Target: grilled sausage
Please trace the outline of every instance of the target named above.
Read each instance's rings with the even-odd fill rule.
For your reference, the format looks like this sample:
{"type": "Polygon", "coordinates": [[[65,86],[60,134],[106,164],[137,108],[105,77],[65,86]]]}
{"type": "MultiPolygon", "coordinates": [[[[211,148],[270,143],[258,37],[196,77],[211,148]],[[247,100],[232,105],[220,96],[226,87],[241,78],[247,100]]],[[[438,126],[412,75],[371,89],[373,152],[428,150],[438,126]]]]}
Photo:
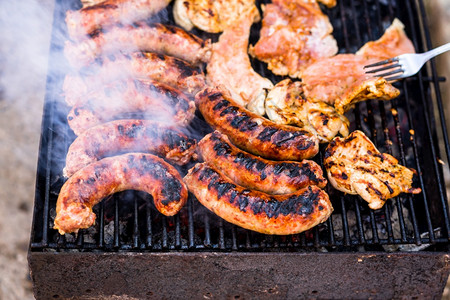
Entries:
{"type": "Polygon", "coordinates": [[[118,24],[131,24],[138,21],[144,20],[164,9],[169,4],[171,0],[107,0],[81,9],[76,11],[67,11],[66,16],[66,22],[69,35],[73,40],[79,40],[87,37],[88,34],[93,34],[97,31],[118,24]]]}
{"type": "Polygon", "coordinates": [[[317,186],[311,186],[301,189],[294,193],[283,195],[269,195],[258,191],[250,190],[237,185],[206,163],[200,163],[190,169],[184,180],[188,188],[205,207],[227,221],[247,229],[267,234],[285,235],[299,233],[309,229],[326,220],[333,210],[327,194],[317,186]]]}
{"type": "Polygon", "coordinates": [[[211,47],[210,40],[204,41],[196,36],[185,31],[177,27],[156,23],[149,25],[142,22],[140,23],[126,26],[114,27],[89,39],[76,43],[70,41],[66,41],[64,51],[66,58],[73,67],[80,68],[88,65],[94,62],[97,57],[113,54],[119,52],[133,52],[141,50],[173,56],[184,60],[194,65],[199,63],[208,61],[211,54],[211,47]]]}
{"type": "Polygon", "coordinates": [[[119,80],[98,90],[92,92],[85,96],[73,100],[74,104],[67,117],[69,125],[77,136],[89,128],[114,119],[123,118],[128,115],[137,114],[147,119],[158,120],[175,123],[183,126],[188,124],[193,119],[195,112],[195,103],[188,98],[185,94],[176,89],[156,81],[146,80],[129,79],[127,80],[119,80]]]}
{"type": "Polygon", "coordinates": [[[104,85],[116,80],[132,77],[139,79],[149,80],[154,80],[172,87],[190,95],[194,95],[205,86],[205,78],[204,74],[185,61],[173,57],[146,52],[138,52],[127,55],[119,54],[105,59],[95,74],[89,75],[81,78],[77,75],[68,74],[65,79],[63,88],[66,96],[66,101],[69,105],[73,105],[74,99],[78,99],[83,96],[88,92],[103,89],[104,85]]]}
{"type": "Polygon", "coordinates": [[[96,216],[91,209],[104,198],[114,193],[130,189],[147,192],[152,195],[156,208],[163,214],[167,216],[175,215],[186,204],[188,192],[177,170],[160,158],[150,154],[136,153],[131,153],[118,156],[105,158],[89,165],[77,172],[64,183],[58,197],[56,207],[56,217],[54,221],[54,227],[61,234],[76,232],[80,229],[89,227],[94,224],[96,216]]]}
{"type": "Polygon", "coordinates": [[[76,138],[69,148],[66,158],[66,166],[63,171],[65,177],[70,177],[78,170],[102,158],[109,156],[127,152],[150,152],[161,156],[171,162],[179,165],[183,165],[189,162],[193,157],[195,158],[196,141],[188,137],[179,130],[171,126],[152,121],[144,120],[117,120],[90,128],[81,135],[76,138]]]}
{"type": "Polygon", "coordinates": [[[277,124],[253,113],[240,106],[230,97],[216,88],[206,88],[195,96],[197,106],[205,119],[213,128],[227,135],[233,144],[244,150],[268,159],[279,160],[300,160],[312,157],[319,152],[319,142],[317,137],[310,132],[301,128],[277,124]]]}
{"type": "Polygon", "coordinates": [[[323,176],[322,170],[318,164],[313,161],[305,160],[301,162],[287,161],[273,161],[264,159],[241,150],[229,142],[228,137],[217,131],[205,136],[198,144],[198,150],[204,161],[213,166],[233,181],[242,186],[271,194],[285,194],[294,192],[310,185],[316,185],[322,188],[326,185],[327,181],[323,176]]]}

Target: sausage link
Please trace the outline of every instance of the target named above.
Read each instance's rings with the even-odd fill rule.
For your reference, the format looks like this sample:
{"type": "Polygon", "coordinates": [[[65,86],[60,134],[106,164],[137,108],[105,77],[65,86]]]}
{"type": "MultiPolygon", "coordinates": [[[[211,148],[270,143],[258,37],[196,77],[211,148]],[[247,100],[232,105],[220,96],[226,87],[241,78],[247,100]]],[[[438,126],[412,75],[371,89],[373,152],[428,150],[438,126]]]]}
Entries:
{"type": "Polygon", "coordinates": [[[277,124],[247,110],[238,104],[226,94],[215,88],[206,88],[197,94],[195,98],[197,106],[205,119],[213,128],[227,135],[233,144],[244,150],[256,155],[269,159],[278,160],[301,160],[306,158],[310,158],[317,154],[319,149],[319,140],[314,134],[306,130],[296,127],[285,125],[277,124]]]}
{"type": "Polygon", "coordinates": [[[58,197],[56,207],[56,217],[54,221],[54,227],[61,234],[76,232],[80,229],[87,228],[94,224],[97,215],[91,209],[104,198],[114,193],[126,190],[138,190],[152,194],[156,208],[164,215],[171,216],[179,212],[187,200],[188,191],[177,170],[160,158],[150,154],[136,153],[130,153],[118,156],[105,158],[89,165],[77,172],[64,183],[58,197]]]}
{"type": "Polygon", "coordinates": [[[75,103],[67,117],[69,125],[77,136],[86,130],[97,125],[132,114],[142,115],[146,119],[159,120],[185,126],[192,120],[195,114],[195,103],[188,98],[185,94],[176,89],[164,84],[149,80],[128,79],[123,81],[121,80],[116,81],[111,84],[92,92],[85,96],[73,101],[75,103]]]}
{"type": "Polygon", "coordinates": [[[309,229],[327,220],[333,210],[327,194],[317,186],[309,186],[291,194],[281,195],[269,195],[262,192],[247,189],[236,184],[212,167],[205,163],[200,163],[190,169],[184,180],[188,188],[204,206],[222,218],[229,222],[247,229],[267,234],[286,235],[299,233],[309,229]]]}
{"type": "Polygon", "coordinates": [[[179,130],[171,126],[152,121],[144,120],[117,120],[96,126],[84,132],[82,135],[78,136],[70,146],[66,158],[66,166],[63,171],[64,176],[69,177],[73,175],[78,170],[102,158],[127,152],[150,152],[161,156],[170,162],[180,165],[188,163],[191,159],[196,157],[196,140],[189,138],[179,130]]]}
{"type": "Polygon", "coordinates": [[[170,0],[108,0],[74,11],[67,11],[65,19],[69,35],[72,39],[77,40],[87,39],[88,35],[93,35],[98,31],[119,24],[131,24],[138,21],[144,20],[164,9],[170,2],[170,0]]]}
{"type": "Polygon", "coordinates": [[[73,67],[80,68],[87,66],[92,63],[99,57],[105,56],[119,52],[124,52],[147,51],[176,57],[184,60],[194,65],[208,61],[211,54],[211,45],[210,40],[204,41],[198,37],[183,30],[177,27],[156,23],[148,25],[141,21],[140,23],[126,26],[114,27],[91,38],[77,43],[66,41],[64,50],[65,56],[69,62],[73,67]]]}
{"type": "Polygon", "coordinates": [[[326,185],[327,181],[323,176],[322,170],[318,164],[313,161],[305,160],[301,162],[287,161],[273,161],[264,159],[241,150],[232,144],[226,136],[216,131],[205,136],[198,144],[198,151],[204,161],[213,166],[233,181],[242,186],[271,194],[285,194],[294,192],[310,185],[316,185],[322,188],[326,185]]]}

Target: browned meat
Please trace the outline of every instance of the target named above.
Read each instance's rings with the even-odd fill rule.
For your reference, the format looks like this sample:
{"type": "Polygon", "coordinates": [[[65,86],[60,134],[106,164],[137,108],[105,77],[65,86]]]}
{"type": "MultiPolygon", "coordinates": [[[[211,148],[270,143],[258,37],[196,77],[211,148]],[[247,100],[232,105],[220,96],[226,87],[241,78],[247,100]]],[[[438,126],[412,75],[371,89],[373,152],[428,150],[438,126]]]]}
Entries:
{"type": "Polygon", "coordinates": [[[118,120],[96,126],[84,132],[82,135],[78,136],[70,146],[66,158],[66,166],[63,171],[65,177],[69,177],[82,168],[102,158],[128,152],[149,152],[160,156],[172,163],[183,165],[189,162],[194,157],[195,159],[196,141],[188,137],[179,130],[167,124],[152,121],[142,120],[118,120]]]}
{"type": "MultiPolygon", "coordinates": [[[[218,33],[226,29],[227,27],[235,24],[237,18],[251,10],[255,10],[256,8],[254,0],[175,0],[173,11],[175,22],[187,30],[192,30],[194,26],[199,28],[204,31],[214,33],[218,33]]],[[[258,22],[260,19],[259,13],[254,16],[254,22],[258,22]]]]}
{"type": "Polygon", "coordinates": [[[250,47],[250,53],[260,60],[268,63],[268,67],[274,74],[281,75],[288,75],[292,77],[300,77],[304,68],[315,61],[321,58],[331,57],[336,54],[338,50],[336,41],[331,34],[333,30],[328,18],[321,10],[319,6],[315,1],[307,0],[273,0],[272,3],[265,5],[261,31],[259,41],[252,47],[250,47]]]}
{"type": "Polygon", "coordinates": [[[205,136],[199,143],[198,147],[199,153],[203,159],[205,161],[237,184],[248,188],[258,190],[270,194],[285,194],[294,192],[310,185],[316,185],[322,188],[326,185],[327,181],[323,176],[322,170],[318,164],[313,161],[305,160],[301,162],[285,161],[272,161],[264,159],[241,150],[232,144],[226,136],[217,131],[205,136]]]}
{"type": "Polygon", "coordinates": [[[103,89],[105,84],[108,84],[115,80],[133,77],[137,79],[154,80],[168,85],[190,95],[194,95],[205,86],[205,78],[204,74],[185,61],[173,57],[147,52],[139,52],[128,55],[116,55],[104,60],[102,66],[98,67],[97,72],[91,75],[83,77],[76,75],[67,75],[65,79],[63,88],[66,97],[66,101],[69,105],[73,105],[75,101],[89,92],[103,89]]]}
{"type": "Polygon", "coordinates": [[[299,233],[309,229],[327,220],[333,210],[327,194],[317,186],[310,186],[286,195],[269,195],[259,191],[249,190],[234,183],[215,169],[204,162],[193,167],[184,178],[186,184],[190,192],[194,194],[200,203],[223,219],[229,222],[247,229],[267,234],[286,235],[299,233]]]}
{"type": "Polygon", "coordinates": [[[302,80],[306,97],[315,101],[322,101],[335,106],[336,110],[342,114],[351,108],[355,103],[370,99],[389,100],[399,96],[399,91],[384,79],[371,77],[371,75],[365,73],[364,66],[372,63],[406,53],[413,53],[414,49],[411,42],[407,37],[403,30],[403,24],[396,19],[381,38],[374,42],[369,42],[365,45],[355,54],[340,54],[330,58],[324,58],[312,64],[305,69],[302,75],[302,80]]]}
{"type": "Polygon", "coordinates": [[[131,24],[138,21],[144,20],[162,10],[169,4],[171,0],[107,0],[82,8],[81,10],[73,11],[67,11],[66,16],[66,20],[69,36],[76,41],[87,37],[87,35],[92,34],[96,31],[113,26],[117,24],[131,24]]]}
{"type": "Polygon", "coordinates": [[[147,51],[177,57],[195,65],[201,62],[207,62],[210,57],[211,46],[210,40],[204,41],[196,36],[185,31],[177,27],[156,23],[149,25],[142,23],[118,27],[114,27],[91,38],[77,43],[66,41],[64,52],[67,59],[72,66],[79,68],[86,66],[94,62],[98,58],[119,52],[129,53],[137,51],[147,51]]]}
{"type": "Polygon", "coordinates": [[[69,112],[67,117],[69,125],[76,135],[79,135],[87,129],[112,120],[126,118],[131,115],[138,115],[142,118],[154,120],[158,120],[183,126],[187,125],[193,118],[195,113],[195,103],[178,90],[164,84],[149,80],[127,79],[129,80],[119,80],[107,85],[103,88],[92,92],[74,101],[76,103],[69,112]]]}
{"type": "Polygon", "coordinates": [[[229,137],[233,144],[244,150],[253,154],[261,156],[268,159],[279,160],[300,160],[312,157],[319,152],[319,143],[317,137],[310,132],[301,128],[277,124],[247,110],[236,103],[232,98],[215,88],[206,88],[195,96],[197,106],[205,119],[213,128],[225,134],[229,137]]]}
{"type": "Polygon", "coordinates": [[[187,200],[188,192],[177,170],[160,158],[150,154],[136,153],[130,153],[123,155],[105,158],[93,163],[78,171],[64,183],[59,194],[56,206],[56,217],[54,221],[54,228],[61,234],[76,232],[80,229],[87,228],[93,225],[96,217],[91,208],[104,198],[114,193],[126,190],[137,190],[146,192],[152,195],[156,208],[163,214],[169,216],[175,215],[183,207],[187,200]]]}
{"type": "Polygon", "coordinates": [[[208,82],[229,92],[234,100],[239,104],[260,115],[264,115],[264,100],[266,96],[266,90],[270,89],[274,86],[269,79],[264,78],[253,70],[247,51],[250,31],[254,16],[257,12],[256,7],[253,11],[249,11],[242,15],[231,25],[224,30],[217,43],[213,44],[211,59],[207,66],[207,76],[208,82]]]}
{"type": "Polygon", "coordinates": [[[369,207],[373,209],[378,209],[382,207],[387,199],[394,197],[403,192],[416,194],[421,192],[421,188],[412,188],[413,176],[417,171],[398,164],[398,160],[389,154],[381,153],[376,148],[363,132],[357,130],[353,132],[345,139],[335,138],[328,146],[325,154],[324,165],[327,171],[330,183],[338,190],[351,194],[359,194],[363,199],[369,203],[369,207]]]}
{"type": "Polygon", "coordinates": [[[337,113],[334,107],[323,102],[314,102],[304,96],[303,90],[303,86],[301,82],[293,82],[288,78],[276,84],[274,88],[268,93],[265,103],[267,117],[277,123],[297,126],[307,128],[313,132],[316,133],[321,142],[330,142],[338,133],[346,137],[349,133],[349,128],[350,122],[344,115],[337,113]]]}

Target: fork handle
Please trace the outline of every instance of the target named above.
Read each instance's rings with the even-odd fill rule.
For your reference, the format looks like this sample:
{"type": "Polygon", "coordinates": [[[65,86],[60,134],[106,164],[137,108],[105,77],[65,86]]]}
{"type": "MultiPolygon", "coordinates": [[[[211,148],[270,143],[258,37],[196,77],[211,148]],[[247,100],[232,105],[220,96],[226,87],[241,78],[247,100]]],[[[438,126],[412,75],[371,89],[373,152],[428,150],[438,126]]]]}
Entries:
{"type": "Polygon", "coordinates": [[[450,50],[450,43],[446,43],[448,44],[445,44],[429,51],[425,52],[426,61],[438,55],[448,51],[450,50]]]}

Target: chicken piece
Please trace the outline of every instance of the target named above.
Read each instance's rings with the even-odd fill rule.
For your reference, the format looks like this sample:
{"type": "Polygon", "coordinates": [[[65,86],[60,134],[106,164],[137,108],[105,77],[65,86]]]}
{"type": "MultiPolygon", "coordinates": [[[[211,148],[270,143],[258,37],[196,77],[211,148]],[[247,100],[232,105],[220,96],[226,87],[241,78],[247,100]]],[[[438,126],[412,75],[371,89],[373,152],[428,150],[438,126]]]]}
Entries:
{"type": "Polygon", "coordinates": [[[264,62],[268,63],[268,67],[274,74],[281,75],[288,75],[294,78],[301,77],[301,74],[305,67],[319,59],[333,56],[337,53],[338,49],[336,41],[331,34],[333,30],[328,18],[320,9],[319,5],[315,1],[305,0],[297,0],[293,1],[281,0],[274,0],[271,4],[267,4],[264,8],[264,13],[259,41],[252,47],[250,47],[250,54],[260,60],[264,62]]]}
{"type": "Polygon", "coordinates": [[[317,0],[317,2],[319,2],[325,5],[329,8],[331,8],[335,6],[336,6],[337,2],[337,0],[317,0]]]}
{"type": "MultiPolygon", "coordinates": [[[[250,11],[257,11],[254,0],[182,0],[176,0],[173,9],[174,18],[176,23],[188,31],[196,27],[204,31],[212,33],[218,33],[224,31],[228,26],[233,25],[238,17],[250,11]]],[[[259,13],[254,14],[253,22],[257,22],[261,19],[259,13]]]]}
{"type": "Polygon", "coordinates": [[[399,96],[399,91],[383,78],[377,78],[373,77],[369,74],[365,74],[364,66],[372,63],[406,53],[414,53],[414,48],[411,42],[407,37],[403,30],[403,25],[399,20],[395,19],[391,26],[386,30],[384,34],[379,40],[367,43],[355,54],[340,54],[330,58],[324,58],[312,64],[305,69],[302,75],[302,81],[304,84],[304,92],[306,97],[315,101],[322,101],[335,106],[337,112],[342,114],[351,108],[355,103],[370,99],[389,100],[399,96]]]}
{"type": "Polygon", "coordinates": [[[274,86],[270,80],[261,76],[253,70],[247,52],[249,35],[254,16],[257,12],[256,8],[243,15],[222,33],[217,43],[213,44],[211,58],[207,68],[207,79],[210,84],[218,86],[223,90],[227,91],[237,103],[260,115],[264,115],[264,100],[266,96],[266,89],[270,89],[274,86]]]}
{"type": "Polygon", "coordinates": [[[371,209],[378,209],[382,207],[387,199],[394,197],[403,192],[416,194],[421,192],[421,188],[412,188],[413,178],[416,171],[398,164],[398,160],[391,155],[379,152],[374,145],[362,131],[354,131],[346,138],[342,139],[338,137],[333,140],[328,146],[325,153],[324,165],[327,171],[328,178],[333,187],[341,191],[351,194],[359,194],[364,200],[368,202],[371,209]]]}
{"type": "Polygon", "coordinates": [[[303,96],[302,82],[293,82],[289,79],[285,79],[277,84],[268,94],[266,100],[266,115],[273,121],[280,124],[292,125],[307,128],[316,134],[321,142],[330,142],[338,133],[346,137],[349,133],[349,121],[345,116],[340,114],[331,106],[323,102],[312,102],[303,96]]]}

